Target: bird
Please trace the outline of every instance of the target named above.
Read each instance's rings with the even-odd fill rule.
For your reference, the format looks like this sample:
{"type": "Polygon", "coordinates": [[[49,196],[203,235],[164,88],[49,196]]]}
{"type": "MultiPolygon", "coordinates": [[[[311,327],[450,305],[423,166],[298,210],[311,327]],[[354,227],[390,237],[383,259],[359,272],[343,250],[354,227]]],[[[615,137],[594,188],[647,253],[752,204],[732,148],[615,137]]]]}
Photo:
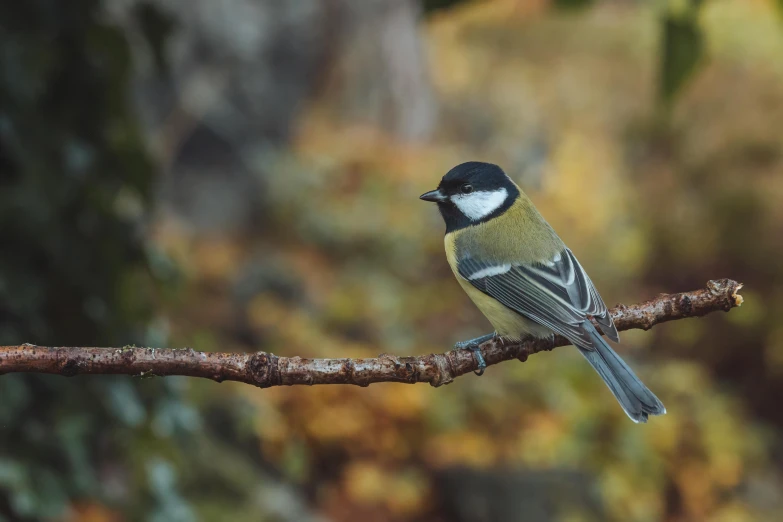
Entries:
{"type": "Polygon", "coordinates": [[[478,365],[478,375],[483,374],[486,364],[479,349],[481,343],[497,337],[515,342],[531,338],[538,339],[561,335],[574,345],[599,374],[630,419],[637,423],[647,422],[649,416],[666,414],[665,407],[655,394],[649,390],[602,336],[601,332],[615,342],[619,342],[619,335],[607,308],[591,280],[576,258],[522,190],[499,166],[490,163],[471,161],[456,166],[445,174],[436,189],[421,195],[420,199],[436,203],[446,226],[444,241],[447,260],[459,284],[496,330],[492,333],[455,344],[455,348],[472,350],[478,365]],[[601,333],[591,321],[592,317],[601,333]]]}

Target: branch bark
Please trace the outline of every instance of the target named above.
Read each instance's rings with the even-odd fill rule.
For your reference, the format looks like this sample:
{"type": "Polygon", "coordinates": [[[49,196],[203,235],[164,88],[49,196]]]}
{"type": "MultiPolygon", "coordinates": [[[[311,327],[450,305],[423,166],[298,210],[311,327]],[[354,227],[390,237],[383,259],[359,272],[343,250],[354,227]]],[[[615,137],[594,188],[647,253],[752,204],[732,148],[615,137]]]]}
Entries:
{"type": "MultiPolygon", "coordinates": [[[[445,353],[404,357],[382,354],[375,358],[345,359],[309,359],[298,357],[280,357],[267,352],[245,353],[198,352],[188,348],[184,349],[131,347],[113,348],[79,347],[46,347],[24,344],[0,347],[0,374],[28,372],[69,376],[95,374],[121,374],[141,376],[160,376],[175,375],[208,378],[218,382],[237,381],[264,388],[283,385],[344,384],[363,386],[378,382],[429,383],[435,387],[452,382],[454,378],[476,370],[477,366],[472,354],[466,350],[452,350],[445,353]]],[[[630,306],[618,305],[610,311],[618,330],[640,329],[647,330],[663,322],[701,316],[720,310],[727,311],[742,304],[743,298],[737,292],[743,286],[732,279],[708,281],[706,288],[677,294],[662,294],[651,300],[630,306]]],[[[511,345],[495,339],[480,346],[487,365],[493,365],[511,359],[525,361],[530,354],[570,344],[565,338],[556,335],[554,339],[531,340],[511,345]]]]}

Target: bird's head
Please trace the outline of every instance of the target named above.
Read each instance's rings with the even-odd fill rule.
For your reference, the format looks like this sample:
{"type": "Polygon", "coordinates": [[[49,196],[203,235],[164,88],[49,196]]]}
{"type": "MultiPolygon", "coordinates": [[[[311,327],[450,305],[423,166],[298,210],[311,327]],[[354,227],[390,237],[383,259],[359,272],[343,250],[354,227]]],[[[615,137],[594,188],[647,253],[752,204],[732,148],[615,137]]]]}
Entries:
{"type": "Polygon", "coordinates": [[[511,206],[520,194],[519,189],[498,165],[480,162],[467,162],[452,168],[442,179],[437,189],[421,195],[420,199],[427,201],[436,202],[447,226],[447,231],[484,222],[501,214],[511,206]]]}

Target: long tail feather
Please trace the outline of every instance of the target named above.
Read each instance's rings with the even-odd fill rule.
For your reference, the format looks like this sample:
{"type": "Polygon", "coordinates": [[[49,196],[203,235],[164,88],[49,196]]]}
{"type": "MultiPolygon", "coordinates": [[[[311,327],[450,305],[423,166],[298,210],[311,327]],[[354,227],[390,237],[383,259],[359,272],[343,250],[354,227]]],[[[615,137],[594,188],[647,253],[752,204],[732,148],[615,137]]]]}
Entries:
{"type": "Polygon", "coordinates": [[[599,374],[612,392],[628,416],[635,422],[646,422],[649,415],[661,415],[666,413],[666,409],[662,403],[641,381],[624,361],[614,351],[600,335],[590,322],[586,321],[585,328],[590,332],[593,343],[592,349],[579,348],[581,352],[599,374]]]}

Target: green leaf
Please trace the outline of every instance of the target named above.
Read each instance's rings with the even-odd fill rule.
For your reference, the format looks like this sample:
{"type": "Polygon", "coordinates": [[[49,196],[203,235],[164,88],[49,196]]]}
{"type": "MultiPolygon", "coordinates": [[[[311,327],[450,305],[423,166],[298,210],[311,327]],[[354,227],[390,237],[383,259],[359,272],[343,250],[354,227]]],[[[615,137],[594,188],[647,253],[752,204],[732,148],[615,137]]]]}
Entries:
{"type": "Polygon", "coordinates": [[[568,10],[577,10],[589,7],[594,3],[594,0],[554,0],[554,6],[559,9],[568,10]]]}
{"type": "Polygon", "coordinates": [[[693,74],[700,62],[704,51],[704,37],[693,12],[687,16],[677,17],[668,14],[663,21],[663,46],[661,57],[659,92],[659,99],[665,103],[670,103],[693,74]]]}
{"type": "Polygon", "coordinates": [[[446,9],[461,3],[466,0],[422,0],[422,8],[425,14],[428,14],[432,12],[437,10],[446,9]]]}

